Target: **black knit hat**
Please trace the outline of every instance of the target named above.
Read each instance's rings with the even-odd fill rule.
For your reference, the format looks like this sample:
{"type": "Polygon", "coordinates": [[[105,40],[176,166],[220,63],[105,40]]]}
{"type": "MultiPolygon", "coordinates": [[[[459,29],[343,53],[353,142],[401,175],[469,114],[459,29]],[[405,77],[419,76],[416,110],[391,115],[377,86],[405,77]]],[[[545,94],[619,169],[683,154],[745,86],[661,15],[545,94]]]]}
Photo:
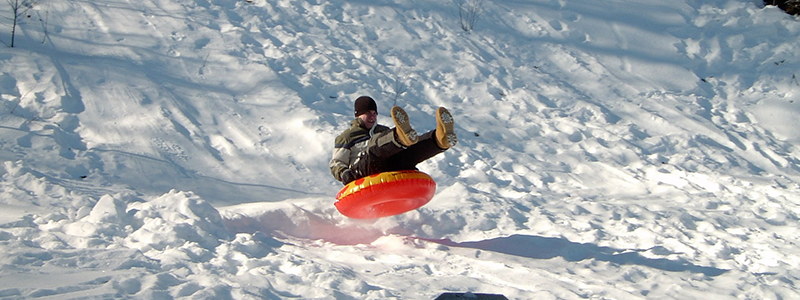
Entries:
{"type": "Polygon", "coordinates": [[[356,117],[360,115],[368,112],[371,110],[377,111],[377,105],[375,101],[371,97],[367,96],[361,96],[356,99],[354,106],[354,112],[356,117]]]}

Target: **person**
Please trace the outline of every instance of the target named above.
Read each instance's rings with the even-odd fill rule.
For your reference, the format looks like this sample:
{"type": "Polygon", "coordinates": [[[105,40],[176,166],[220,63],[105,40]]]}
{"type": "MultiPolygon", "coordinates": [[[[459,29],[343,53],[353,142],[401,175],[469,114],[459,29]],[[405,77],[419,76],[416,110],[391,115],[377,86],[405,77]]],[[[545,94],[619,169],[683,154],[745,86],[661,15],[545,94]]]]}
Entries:
{"type": "Polygon", "coordinates": [[[436,112],[436,128],[419,136],[411,126],[408,115],[403,109],[397,106],[392,107],[391,114],[395,127],[391,128],[377,123],[377,105],[374,99],[368,96],[362,96],[357,98],[354,104],[355,119],[351,121],[350,127],[336,137],[332,158],[329,164],[332,176],[345,185],[357,179],[382,172],[406,170],[415,170],[417,164],[449,149],[457,144],[457,137],[454,130],[454,120],[450,112],[443,107],[439,107],[436,112]]]}

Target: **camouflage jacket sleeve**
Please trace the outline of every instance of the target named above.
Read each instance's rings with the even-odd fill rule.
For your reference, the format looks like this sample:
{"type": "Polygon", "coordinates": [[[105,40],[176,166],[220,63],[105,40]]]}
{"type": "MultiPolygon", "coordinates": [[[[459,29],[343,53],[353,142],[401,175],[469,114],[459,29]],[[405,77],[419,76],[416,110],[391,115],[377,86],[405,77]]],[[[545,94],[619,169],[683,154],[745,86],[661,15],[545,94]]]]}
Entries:
{"type": "Polygon", "coordinates": [[[342,181],[341,174],[349,168],[350,160],[350,154],[351,150],[349,148],[339,147],[334,147],[332,158],[329,164],[332,176],[339,181],[342,181]]]}
{"type": "Polygon", "coordinates": [[[336,137],[333,150],[332,157],[329,163],[329,167],[334,178],[342,182],[341,174],[350,167],[351,159],[354,156],[351,149],[356,140],[366,137],[368,138],[369,133],[366,129],[362,127],[362,123],[360,119],[356,119],[351,122],[350,127],[338,136],[336,137]]]}

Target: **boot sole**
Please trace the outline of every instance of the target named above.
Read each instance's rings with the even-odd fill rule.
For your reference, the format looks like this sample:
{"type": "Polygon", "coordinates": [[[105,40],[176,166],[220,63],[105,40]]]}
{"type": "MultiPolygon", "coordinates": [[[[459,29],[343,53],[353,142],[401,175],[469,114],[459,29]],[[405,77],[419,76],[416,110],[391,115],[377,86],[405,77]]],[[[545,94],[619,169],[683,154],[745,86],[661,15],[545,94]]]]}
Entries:
{"type": "Polygon", "coordinates": [[[392,108],[392,118],[395,124],[396,130],[397,135],[399,140],[398,142],[403,145],[407,147],[413,145],[417,142],[419,137],[416,131],[411,127],[409,118],[406,112],[401,108],[396,106],[392,108]]]}
{"type": "Polygon", "coordinates": [[[448,148],[457,145],[457,137],[454,130],[454,119],[449,111],[445,107],[441,107],[437,109],[436,118],[437,116],[437,140],[440,146],[443,146],[443,148],[448,148]]]}

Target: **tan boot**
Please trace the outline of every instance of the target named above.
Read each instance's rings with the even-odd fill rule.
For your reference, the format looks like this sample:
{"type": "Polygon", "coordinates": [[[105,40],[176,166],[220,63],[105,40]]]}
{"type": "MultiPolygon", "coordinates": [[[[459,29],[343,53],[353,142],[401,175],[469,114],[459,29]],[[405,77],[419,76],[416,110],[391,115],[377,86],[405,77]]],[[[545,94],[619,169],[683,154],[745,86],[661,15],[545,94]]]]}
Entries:
{"type": "Polygon", "coordinates": [[[417,132],[411,127],[409,118],[406,112],[401,108],[397,106],[394,106],[391,111],[392,118],[395,124],[395,128],[396,138],[399,143],[404,146],[407,147],[414,145],[419,139],[417,132]]]}
{"type": "Polygon", "coordinates": [[[436,127],[435,138],[438,146],[443,149],[448,149],[453,146],[455,146],[457,142],[457,138],[456,134],[454,130],[454,120],[452,116],[448,110],[443,107],[439,107],[436,112],[437,128],[436,127]]]}

